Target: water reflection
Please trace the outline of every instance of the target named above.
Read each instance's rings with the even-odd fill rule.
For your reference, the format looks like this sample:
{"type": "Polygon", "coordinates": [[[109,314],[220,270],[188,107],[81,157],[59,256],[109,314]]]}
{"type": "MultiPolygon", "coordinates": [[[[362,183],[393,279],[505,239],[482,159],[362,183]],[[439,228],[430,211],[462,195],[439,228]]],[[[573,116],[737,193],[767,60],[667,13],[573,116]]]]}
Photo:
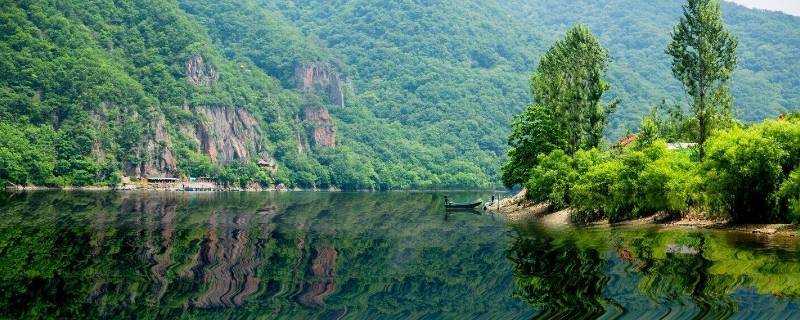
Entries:
{"type": "Polygon", "coordinates": [[[43,315],[59,318],[127,318],[200,317],[223,318],[438,318],[459,315],[469,316],[496,315],[511,318],[529,317],[534,311],[509,295],[512,288],[508,262],[503,257],[504,222],[473,215],[453,215],[443,222],[442,198],[433,194],[359,194],[293,193],[289,194],[213,193],[32,193],[1,196],[0,207],[0,317],[22,318],[43,315]]]}
{"type": "Polygon", "coordinates": [[[570,239],[555,244],[556,239],[544,233],[540,233],[518,227],[514,230],[507,258],[513,262],[516,288],[514,295],[531,305],[542,310],[542,317],[575,318],[579,316],[595,317],[603,314],[605,310],[602,290],[608,279],[604,276],[603,269],[605,262],[595,248],[580,248],[570,239]]]}
{"type": "MultiPolygon", "coordinates": [[[[427,193],[197,193],[46,193],[0,194],[0,317],[111,318],[205,317],[210,318],[351,318],[355,319],[400,318],[557,318],[634,317],[720,318],[785,317],[799,311],[800,263],[796,239],[763,239],[741,234],[648,228],[604,230],[549,230],[536,225],[512,225],[479,211],[445,215],[440,195],[427,193]]],[[[462,194],[466,200],[487,195],[462,194]]]]}
{"type": "MultiPolygon", "coordinates": [[[[766,246],[751,235],[719,232],[651,228],[553,231],[530,225],[513,227],[511,241],[507,255],[514,264],[516,295],[541,310],[540,317],[572,318],[605,316],[703,318],[746,318],[750,315],[778,317],[786,317],[797,312],[800,263],[794,246],[777,248],[774,244],[766,246]]],[[[776,242],[792,243],[797,240],[782,239],[776,242]]]]}

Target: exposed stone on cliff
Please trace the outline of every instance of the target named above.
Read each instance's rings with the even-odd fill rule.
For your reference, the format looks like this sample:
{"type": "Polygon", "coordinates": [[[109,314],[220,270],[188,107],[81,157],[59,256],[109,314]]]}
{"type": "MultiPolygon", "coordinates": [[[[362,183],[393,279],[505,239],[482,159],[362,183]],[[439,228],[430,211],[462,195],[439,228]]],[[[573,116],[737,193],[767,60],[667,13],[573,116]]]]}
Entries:
{"type": "Polygon", "coordinates": [[[219,79],[219,75],[214,68],[210,64],[206,64],[201,55],[193,55],[186,63],[186,75],[193,84],[200,85],[213,86],[219,79]]]}
{"type": "MultiPolygon", "coordinates": [[[[230,161],[240,160],[242,161],[268,164],[265,169],[272,171],[277,170],[277,164],[268,151],[258,120],[246,109],[231,107],[201,106],[191,107],[186,105],[183,110],[190,111],[198,120],[195,124],[185,124],[178,126],[180,135],[194,142],[198,149],[196,151],[206,155],[213,164],[224,164],[230,161]]],[[[159,114],[153,121],[149,122],[146,129],[149,134],[134,150],[138,163],[125,165],[124,171],[126,175],[134,177],[163,176],[177,177],[178,173],[176,156],[173,152],[174,148],[172,137],[166,127],[164,116],[159,114]]]]}
{"type": "Polygon", "coordinates": [[[305,92],[320,91],[327,93],[331,103],[340,107],[345,107],[344,94],[345,89],[351,86],[349,82],[341,78],[339,75],[332,71],[330,67],[324,64],[315,63],[311,64],[300,65],[296,67],[295,72],[296,88],[301,91],[305,92]]]}
{"type": "Polygon", "coordinates": [[[202,120],[189,132],[198,144],[201,152],[209,156],[213,163],[220,164],[235,160],[251,160],[256,158],[271,161],[266,151],[259,124],[255,117],[245,109],[229,107],[198,106],[191,108],[192,113],[202,120]]]}
{"type": "Polygon", "coordinates": [[[165,120],[163,115],[157,115],[155,119],[148,124],[146,130],[148,134],[144,142],[137,148],[134,151],[139,162],[135,164],[128,165],[123,169],[127,175],[136,177],[159,176],[173,176],[177,174],[177,164],[176,159],[172,151],[172,140],[165,126],[165,120]]]}
{"type": "Polygon", "coordinates": [[[336,143],[336,128],[332,121],[331,117],[327,110],[323,107],[308,107],[303,110],[303,120],[309,124],[310,133],[315,146],[326,148],[331,147],[335,147],[336,143]]]}

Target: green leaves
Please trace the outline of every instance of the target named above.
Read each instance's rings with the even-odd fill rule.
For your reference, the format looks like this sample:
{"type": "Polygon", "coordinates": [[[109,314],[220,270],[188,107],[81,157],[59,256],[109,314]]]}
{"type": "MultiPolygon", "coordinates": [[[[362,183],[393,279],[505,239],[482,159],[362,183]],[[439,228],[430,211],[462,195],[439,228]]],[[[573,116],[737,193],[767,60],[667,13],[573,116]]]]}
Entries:
{"type": "Polygon", "coordinates": [[[579,220],[588,220],[604,217],[614,221],[639,217],[659,212],[679,213],[686,211],[692,190],[695,164],[685,154],[667,151],[663,142],[657,142],[640,150],[628,149],[619,156],[592,167],[575,182],[573,199],[579,220]]]}
{"type": "Polygon", "coordinates": [[[21,125],[14,125],[0,121],[0,186],[10,183],[21,185],[29,184],[40,185],[48,185],[53,183],[53,172],[56,162],[56,154],[54,148],[56,135],[52,128],[48,126],[37,127],[21,125]]]}
{"type": "Polygon", "coordinates": [[[531,89],[535,103],[542,105],[552,116],[558,127],[564,134],[566,139],[565,151],[571,155],[579,149],[588,149],[601,144],[608,116],[616,107],[616,101],[606,105],[601,104],[602,95],[611,88],[604,78],[610,59],[607,51],[587,28],[581,25],[575,25],[566,35],[564,39],[555,42],[542,57],[538,66],[531,79],[531,89]]]}
{"type": "Polygon", "coordinates": [[[679,24],[673,29],[671,41],[665,52],[672,57],[672,73],[683,85],[688,95],[692,97],[694,111],[699,124],[698,142],[700,146],[700,157],[703,158],[705,140],[717,123],[726,121],[718,117],[729,118],[732,102],[727,84],[737,63],[736,50],[739,40],[726,30],[723,23],[719,3],[715,0],[689,0],[683,7],[684,13],[679,24]]]}
{"type": "MultiPolygon", "coordinates": [[[[509,140],[508,161],[502,168],[503,183],[510,188],[513,184],[524,183],[528,186],[536,186],[535,181],[528,181],[531,169],[539,162],[546,159],[539,156],[557,149],[564,150],[567,155],[574,155],[579,149],[589,149],[599,146],[602,142],[607,118],[617,105],[616,101],[606,105],[599,103],[604,93],[610,88],[603,78],[610,59],[607,52],[588,29],[580,25],[575,25],[567,34],[565,39],[556,41],[542,57],[538,66],[531,78],[531,90],[535,103],[515,118],[509,140]]],[[[553,199],[555,206],[562,206],[568,197],[564,195],[553,199]]],[[[545,194],[551,191],[540,190],[545,194]]],[[[543,193],[535,197],[544,197],[543,193]]]]}
{"type": "Polygon", "coordinates": [[[703,165],[704,192],[711,213],[717,216],[729,217],[738,222],[762,222],[787,220],[788,201],[795,196],[791,194],[793,182],[784,182],[790,172],[800,167],[800,131],[800,124],[796,121],[768,121],[747,129],[736,128],[721,133],[709,139],[707,148],[708,152],[707,160],[703,165]]]}
{"type": "Polygon", "coordinates": [[[502,175],[503,183],[508,187],[526,182],[530,171],[536,164],[540,155],[547,154],[556,149],[563,149],[566,143],[562,132],[558,127],[555,119],[553,119],[552,114],[546,107],[537,104],[529,106],[523,113],[517,116],[512,124],[512,132],[508,139],[509,148],[508,153],[509,160],[502,166],[502,175]]]}
{"type": "Polygon", "coordinates": [[[794,223],[800,223],[800,168],[793,171],[789,176],[781,185],[776,197],[779,203],[783,202],[784,204],[788,205],[787,210],[788,220],[794,223]]]}

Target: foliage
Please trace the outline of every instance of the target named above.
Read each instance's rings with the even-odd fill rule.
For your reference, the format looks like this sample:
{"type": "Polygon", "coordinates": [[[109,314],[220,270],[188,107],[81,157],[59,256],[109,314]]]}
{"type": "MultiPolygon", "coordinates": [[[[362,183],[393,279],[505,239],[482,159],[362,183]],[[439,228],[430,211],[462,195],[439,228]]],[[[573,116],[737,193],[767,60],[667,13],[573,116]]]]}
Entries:
{"type": "Polygon", "coordinates": [[[777,194],[778,201],[784,201],[788,203],[788,220],[794,223],[800,223],[800,168],[794,170],[782,184],[777,194]]]}
{"type": "Polygon", "coordinates": [[[270,179],[263,170],[261,170],[255,163],[251,162],[232,161],[227,163],[220,169],[215,178],[217,182],[225,186],[240,188],[246,188],[252,182],[259,183],[263,188],[271,183],[270,179]]]}
{"type": "Polygon", "coordinates": [[[640,128],[644,131],[645,128],[654,129],[649,133],[651,137],[663,139],[669,143],[676,142],[683,142],[696,141],[698,131],[696,118],[687,115],[680,104],[670,104],[665,99],[659,104],[652,108],[649,115],[643,119],[640,128]]]}
{"type": "Polygon", "coordinates": [[[531,171],[529,180],[525,184],[527,191],[527,197],[534,201],[540,202],[547,201],[557,209],[565,208],[573,203],[572,194],[572,187],[579,177],[586,173],[587,170],[601,161],[602,154],[596,149],[587,150],[580,150],[572,157],[568,156],[565,152],[559,149],[554,151],[547,155],[541,154],[538,158],[537,164],[531,171]]]}
{"type": "Polygon", "coordinates": [[[524,112],[517,116],[512,124],[512,132],[508,139],[508,161],[502,166],[502,176],[504,185],[509,188],[516,184],[522,184],[530,174],[530,169],[537,164],[539,156],[564,147],[563,136],[555,121],[553,113],[542,105],[531,105],[524,112]]]}
{"type": "Polygon", "coordinates": [[[574,183],[573,205],[576,210],[576,219],[584,221],[604,217],[614,221],[635,218],[663,211],[674,213],[684,212],[688,207],[694,184],[694,164],[686,154],[667,151],[663,140],[639,150],[634,148],[626,150],[620,155],[591,167],[574,183]]]}
{"type": "Polygon", "coordinates": [[[54,184],[53,172],[56,161],[55,147],[56,135],[53,129],[47,126],[38,127],[15,125],[8,123],[0,122],[0,186],[7,184],[28,185],[26,184],[43,185],[54,184]]]}
{"type": "MultiPolygon", "coordinates": [[[[0,122],[11,123],[19,130],[53,130],[53,152],[36,153],[41,169],[51,173],[17,172],[13,182],[52,185],[108,184],[121,173],[129,175],[160,160],[155,151],[170,149],[178,162],[177,175],[216,175],[225,164],[204,160],[204,150],[183,133],[201,120],[189,110],[196,106],[242,108],[251,112],[258,120],[265,140],[262,152],[273,156],[281,168],[275,178],[287,185],[323,188],[335,184],[330,160],[353,152],[364,164],[357,180],[369,176],[371,183],[358,183],[380,189],[483,187],[499,182],[511,117],[530,104],[528,76],[549,44],[578,24],[590,27],[615,61],[608,66],[607,78],[612,96],[621,98],[618,112],[609,116],[608,138],[614,139],[639,124],[652,101],[666,97],[674,101],[681,99],[679,83],[669,78],[669,67],[662,49],[679,11],[679,3],[616,0],[567,2],[550,0],[498,1],[379,2],[362,0],[304,1],[247,0],[243,1],[152,0],[127,2],[70,0],[54,2],[30,1],[5,1],[0,7],[0,110],[0,122]],[[353,90],[346,93],[346,109],[330,108],[337,131],[337,149],[330,151],[310,146],[303,124],[296,120],[306,98],[295,90],[294,68],[305,63],[320,63],[353,83],[353,90]],[[215,85],[195,85],[186,78],[186,61],[198,55],[221,76],[215,85]]],[[[746,9],[723,3],[725,20],[741,40],[738,53],[741,61],[729,86],[737,100],[736,115],[747,122],[769,118],[800,105],[800,95],[793,90],[798,69],[796,21],[780,15],[746,9]]],[[[528,180],[526,165],[502,170],[505,182],[522,183],[528,180]]],[[[524,147],[518,158],[534,159],[552,148],[524,147]]],[[[10,167],[22,159],[16,147],[3,151],[10,167]]],[[[328,107],[325,97],[310,99],[328,107]]]]}
{"type": "Polygon", "coordinates": [[[683,7],[683,16],[671,35],[671,40],[666,51],[672,58],[672,73],[683,85],[688,95],[692,97],[692,105],[698,124],[698,140],[700,151],[700,158],[704,158],[704,144],[710,132],[720,120],[730,118],[732,102],[728,87],[728,83],[737,63],[736,50],[739,40],[725,29],[718,0],[689,0],[683,7]]]}
{"type": "Polygon", "coordinates": [[[703,165],[703,174],[706,199],[712,213],[716,215],[729,217],[738,222],[760,222],[786,220],[787,208],[775,201],[776,193],[787,176],[800,165],[800,125],[795,121],[767,121],[761,124],[745,129],[735,128],[715,135],[709,140],[707,161],[703,165]]]}
{"type": "Polygon", "coordinates": [[[577,24],[568,31],[564,39],[555,42],[541,58],[536,70],[532,75],[531,86],[534,102],[543,106],[558,125],[558,130],[564,134],[566,142],[565,150],[570,156],[578,150],[596,147],[601,143],[608,115],[614,110],[617,101],[606,105],[600,104],[604,93],[609,89],[609,85],[604,78],[610,58],[607,51],[587,28],[577,24]]]}

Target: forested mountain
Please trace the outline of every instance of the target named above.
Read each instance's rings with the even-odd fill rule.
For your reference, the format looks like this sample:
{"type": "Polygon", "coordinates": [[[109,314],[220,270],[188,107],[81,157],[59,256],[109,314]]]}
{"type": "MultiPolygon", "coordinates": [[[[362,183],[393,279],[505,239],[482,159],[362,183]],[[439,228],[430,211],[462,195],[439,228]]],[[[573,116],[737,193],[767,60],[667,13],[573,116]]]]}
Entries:
{"type": "MultiPolygon", "coordinates": [[[[543,50],[577,21],[594,31],[613,58],[610,68],[611,97],[621,98],[621,105],[612,118],[608,135],[611,139],[636,128],[641,117],[664,98],[680,103],[686,101],[677,81],[672,78],[664,51],[670,30],[679,17],[681,1],[560,1],[540,0],[488,1],[366,1],[362,0],[298,1],[246,0],[17,1],[3,0],[0,4],[0,178],[2,184],[81,185],[116,182],[121,176],[214,176],[227,183],[273,182],[302,187],[362,189],[461,187],[485,186],[497,180],[511,118],[530,102],[529,75],[543,50]],[[266,170],[257,168],[257,162],[267,163],[266,170]]],[[[724,4],[725,21],[740,39],[740,65],[732,80],[737,116],[746,121],[761,120],[800,107],[800,18],[724,4]]]]}

